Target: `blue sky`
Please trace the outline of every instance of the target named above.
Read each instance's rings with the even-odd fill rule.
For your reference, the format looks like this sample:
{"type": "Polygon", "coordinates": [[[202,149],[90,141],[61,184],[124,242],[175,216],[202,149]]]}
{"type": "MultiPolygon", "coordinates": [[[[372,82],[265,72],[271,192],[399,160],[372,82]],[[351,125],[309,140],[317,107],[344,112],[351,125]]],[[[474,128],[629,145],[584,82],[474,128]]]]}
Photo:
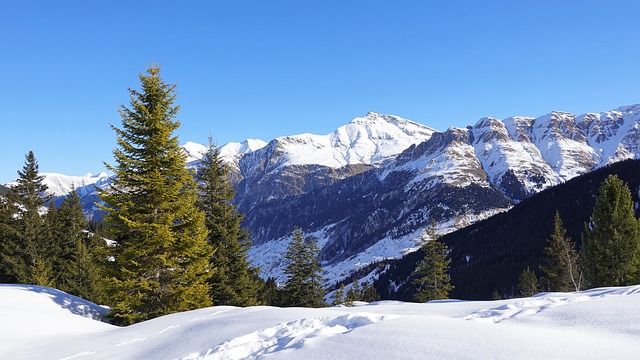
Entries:
{"type": "Polygon", "coordinates": [[[161,64],[165,81],[177,84],[181,141],[205,142],[210,133],[219,144],[251,138],[271,139],[275,137],[306,132],[325,134],[370,110],[398,115],[439,129],[470,124],[485,116],[503,118],[513,115],[539,116],[556,109],[577,113],[605,111],[623,105],[640,103],[639,1],[348,1],[279,1],[120,1],[114,0],[0,1],[0,116],[3,146],[0,152],[0,184],[14,179],[27,151],[34,150],[42,171],[77,175],[105,170],[101,162],[113,163],[114,134],[108,124],[120,125],[118,106],[128,103],[127,87],[139,88],[138,74],[151,62],[161,64]]]}

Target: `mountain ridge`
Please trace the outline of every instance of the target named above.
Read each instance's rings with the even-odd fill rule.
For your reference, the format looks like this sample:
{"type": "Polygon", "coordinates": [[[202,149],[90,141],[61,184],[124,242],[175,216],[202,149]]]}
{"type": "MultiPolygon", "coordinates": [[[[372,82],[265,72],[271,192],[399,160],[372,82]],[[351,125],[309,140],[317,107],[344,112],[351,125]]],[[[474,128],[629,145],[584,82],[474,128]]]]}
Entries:
{"type": "MultiPolygon", "coordinates": [[[[325,269],[340,267],[355,258],[360,259],[354,269],[378,258],[376,252],[383,244],[397,242],[385,256],[399,256],[418,245],[424,227],[434,220],[447,232],[508,208],[543,190],[613,162],[640,157],[640,105],[630,105],[599,113],[573,114],[557,111],[537,117],[512,116],[502,120],[486,117],[465,128],[452,127],[442,132],[398,116],[373,113],[355,119],[326,135],[304,134],[280,137],[267,142],[256,140],[226,144],[218,148],[231,169],[230,177],[236,189],[235,203],[245,216],[244,225],[251,231],[254,244],[252,259],[268,258],[263,251],[274,251],[267,243],[284,243],[295,225],[319,238],[325,269]]],[[[196,166],[206,146],[188,141],[184,147],[191,167],[196,166]]],[[[84,203],[92,205],[98,198],[90,190],[94,184],[88,184],[84,203]]],[[[277,264],[260,264],[277,272],[277,264]]],[[[87,212],[95,211],[88,205],[87,212]]]]}

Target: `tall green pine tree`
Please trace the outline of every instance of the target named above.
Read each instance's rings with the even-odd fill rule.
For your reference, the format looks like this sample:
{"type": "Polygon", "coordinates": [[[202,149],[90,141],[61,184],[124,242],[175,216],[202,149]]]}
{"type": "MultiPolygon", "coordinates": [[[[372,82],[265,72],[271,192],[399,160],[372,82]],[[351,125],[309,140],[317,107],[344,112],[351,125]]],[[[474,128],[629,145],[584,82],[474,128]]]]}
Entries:
{"type": "Polygon", "coordinates": [[[417,290],[414,295],[414,299],[419,302],[424,302],[448,298],[450,292],[454,287],[450,283],[449,267],[451,260],[448,256],[448,247],[440,241],[435,231],[435,223],[432,222],[431,226],[427,228],[427,235],[430,240],[423,239],[423,244],[421,248],[424,254],[424,259],[415,267],[413,283],[417,285],[417,290]]]}
{"type": "Polygon", "coordinates": [[[111,238],[116,241],[116,245],[110,248],[114,260],[111,264],[110,275],[105,283],[106,296],[110,301],[111,310],[108,315],[117,324],[129,324],[168,314],[210,306],[208,278],[213,270],[208,260],[213,250],[206,240],[207,233],[204,214],[196,207],[197,185],[186,165],[186,156],[173,134],[181,124],[174,119],[180,107],[174,106],[176,86],[164,83],[160,76],[160,68],[152,66],[147,69],[148,75],[139,74],[142,91],[130,90],[130,108],[121,106],[122,128],[112,127],[116,133],[118,147],[113,151],[116,166],[106,165],[115,175],[112,186],[99,192],[101,199],[106,203],[104,219],[111,238]]]}
{"type": "Polygon", "coordinates": [[[303,231],[296,227],[293,232],[292,239],[287,248],[284,258],[287,265],[284,272],[287,276],[287,280],[284,287],[285,305],[289,306],[310,307],[321,307],[326,306],[324,299],[324,290],[322,286],[322,269],[318,258],[320,251],[314,238],[312,238],[305,244],[303,231]]]}
{"type": "Polygon", "coordinates": [[[48,188],[43,182],[44,176],[39,174],[39,166],[33,152],[29,150],[22,170],[17,171],[19,176],[15,185],[11,188],[8,201],[19,205],[17,216],[15,244],[11,245],[15,250],[13,258],[14,273],[18,282],[38,285],[49,286],[53,284],[51,266],[48,261],[50,248],[43,236],[45,234],[43,220],[40,214],[41,210],[52,197],[44,195],[48,188]]]}
{"type": "Polygon", "coordinates": [[[544,250],[545,256],[541,268],[543,275],[541,282],[547,291],[557,291],[561,292],[576,291],[580,290],[582,275],[578,266],[578,255],[572,240],[566,236],[566,230],[563,226],[562,219],[557,211],[554,218],[554,230],[547,242],[547,246],[544,250]]]}
{"type": "Polygon", "coordinates": [[[592,287],[613,286],[623,286],[635,284],[640,280],[640,233],[639,226],[634,214],[634,207],[630,191],[626,184],[615,175],[610,175],[602,184],[589,223],[584,226],[582,255],[584,272],[587,284],[592,287]]]}
{"type": "Polygon", "coordinates": [[[257,280],[257,269],[250,266],[247,256],[250,245],[248,233],[241,225],[243,217],[232,203],[235,192],[232,186],[228,181],[229,171],[228,167],[221,158],[218,150],[209,138],[209,146],[200,163],[197,173],[200,188],[197,205],[204,212],[206,217],[205,223],[209,232],[208,240],[215,250],[211,256],[211,263],[217,268],[210,278],[211,288],[211,297],[214,305],[252,306],[258,304],[258,294],[259,284],[257,280]]]}
{"type": "Polygon", "coordinates": [[[538,279],[535,273],[528,267],[521,273],[517,286],[518,292],[518,297],[529,297],[537,294],[539,289],[538,279]]]}

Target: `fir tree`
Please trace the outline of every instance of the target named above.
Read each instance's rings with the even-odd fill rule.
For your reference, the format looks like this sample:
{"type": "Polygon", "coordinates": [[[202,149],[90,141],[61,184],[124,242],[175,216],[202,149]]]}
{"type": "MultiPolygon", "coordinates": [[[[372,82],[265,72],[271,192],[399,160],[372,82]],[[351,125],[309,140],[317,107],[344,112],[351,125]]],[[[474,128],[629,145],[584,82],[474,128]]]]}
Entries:
{"type": "Polygon", "coordinates": [[[357,278],[355,278],[346,294],[345,301],[345,305],[348,306],[354,306],[354,302],[357,301],[361,301],[362,299],[362,289],[359,282],[357,278]]]}
{"type": "Polygon", "coordinates": [[[367,282],[363,283],[361,300],[368,303],[378,301],[380,300],[380,297],[378,293],[373,285],[367,282]]]}
{"type": "Polygon", "coordinates": [[[117,324],[129,324],[167,314],[210,306],[208,278],[212,271],[209,260],[212,249],[206,240],[207,232],[204,215],[196,206],[197,186],[190,171],[186,167],[186,156],[179,145],[177,136],[172,135],[181,124],[174,119],[179,107],[174,105],[175,97],[175,86],[162,82],[159,67],[152,66],[147,69],[148,75],[139,74],[142,91],[130,90],[130,107],[121,106],[122,128],[112,127],[116,133],[118,147],[113,151],[116,165],[106,165],[115,175],[112,185],[99,193],[106,206],[102,209],[107,212],[104,220],[111,238],[116,241],[116,245],[110,248],[114,260],[110,267],[110,275],[105,283],[105,291],[111,306],[109,316],[117,324]]]}
{"type": "Polygon", "coordinates": [[[296,227],[293,232],[292,239],[287,248],[284,258],[286,265],[285,272],[287,279],[284,287],[285,305],[289,306],[312,307],[322,307],[327,305],[324,301],[324,291],[322,285],[321,267],[318,258],[320,251],[314,238],[311,238],[309,242],[305,244],[303,231],[296,227]]]}
{"type": "Polygon", "coordinates": [[[94,258],[93,253],[97,241],[93,239],[93,235],[86,230],[88,226],[77,191],[73,189],[71,193],[63,200],[59,208],[54,211],[50,210],[48,216],[53,215],[50,227],[55,230],[51,232],[52,241],[55,245],[55,256],[53,260],[53,270],[58,276],[56,287],[61,290],[88,300],[95,300],[99,298],[98,291],[99,270],[94,258]]]}
{"type": "Polygon", "coordinates": [[[583,235],[583,245],[582,254],[584,270],[586,281],[591,287],[614,286],[623,286],[635,284],[640,280],[640,234],[638,222],[635,217],[633,203],[629,189],[616,175],[610,175],[602,184],[589,222],[585,227],[583,235]]]}
{"type": "Polygon", "coordinates": [[[340,284],[339,288],[335,291],[332,304],[334,306],[336,306],[345,304],[345,288],[344,284],[340,284]]]}
{"type": "Polygon", "coordinates": [[[521,273],[517,286],[518,292],[518,297],[529,297],[537,294],[539,289],[538,285],[538,281],[536,276],[534,272],[528,267],[521,273]]]}
{"type": "Polygon", "coordinates": [[[543,275],[541,281],[545,286],[547,291],[556,291],[563,292],[580,290],[582,276],[578,267],[578,256],[573,243],[570,238],[566,237],[566,232],[559,214],[556,210],[554,221],[554,230],[547,242],[547,246],[544,250],[545,256],[541,268],[543,275]]]}
{"type": "Polygon", "coordinates": [[[208,150],[202,158],[196,175],[200,185],[198,201],[198,206],[205,214],[206,218],[205,223],[209,231],[208,240],[215,250],[211,256],[211,264],[217,268],[211,277],[211,297],[214,305],[252,306],[258,304],[258,294],[257,269],[251,267],[247,258],[247,254],[251,244],[248,239],[248,232],[240,226],[243,217],[232,203],[235,192],[232,186],[228,181],[229,169],[220,156],[218,149],[213,144],[210,137],[208,150]]]}
{"type": "Polygon", "coordinates": [[[48,260],[48,247],[44,238],[43,220],[39,213],[43,207],[52,197],[44,195],[48,188],[43,182],[44,176],[40,175],[38,163],[33,152],[29,150],[22,170],[17,171],[19,176],[15,184],[10,191],[9,201],[19,205],[16,224],[16,242],[13,246],[15,250],[13,262],[15,267],[14,272],[19,283],[29,283],[39,285],[48,286],[53,283],[51,266],[48,260]]]}
{"type": "Polygon", "coordinates": [[[19,238],[17,222],[17,217],[18,209],[15,203],[9,200],[7,196],[0,195],[0,283],[18,283],[20,275],[18,269],[26,269],[22,252],[18,239],[19,238]]]}
{"type": "Polygon", "coordinates": [[[283,305],[282,292],[279,288],[274,277],[269,277],[266,281],[262,282],[260,294],[259,299],[260,304],[270,306],[279,306],[283,305]]]}
{"type": "Polygon", "coordinates": [[[427,230],[427,235],[430,240],[423,239],[423,244],[421,248],[424,254],[424,259],[418,263],[414,272],[414,278],[413,283],[417,285],[417,290],[414,295],[414,299],[419,302],[425,302],[435,300],[448,298],[450,291],[454,288],[450,283],[450,276],[448,272],[451,260],[448,256],[448,247],[440,241],[435,231],[435,225],[432,221],[432,225],[427,230]]]}

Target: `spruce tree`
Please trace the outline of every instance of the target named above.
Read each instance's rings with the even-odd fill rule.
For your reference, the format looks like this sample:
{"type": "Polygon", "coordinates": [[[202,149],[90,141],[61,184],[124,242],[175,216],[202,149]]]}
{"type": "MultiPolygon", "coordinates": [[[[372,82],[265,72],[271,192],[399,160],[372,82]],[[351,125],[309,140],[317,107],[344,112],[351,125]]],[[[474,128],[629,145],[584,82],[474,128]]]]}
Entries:
{"type": "Polygon", "coordinates": [[[19,236],[18,232],[17,219],[18,209],[15,203],[10,201],[8,197],[0,194],[0,283],[18,283],[19,275],[19,268],[25,269],[24,257],[22,253],[22,249],[18,241],[19,236]]]}
{"type": "Polygon", "coordinates": [[[364,281],[362,288],[362,294],[361,301],[367,302],[368,303],[378,301],[380,300],[380,297],[374,286],[368,282],[364,281]]]}
{"type": "Polygon", "coordinates": [[[425,302],[435,300],[448,298],[450,291],[454,288],[450,283],[449,267],[451,260],[448,256],[448,247],[440,241],[435,231],[435,225],[432,221],[432,225],[427,230],[427,235],[430,240],[423,239],[423,244],[421,248],[424,254],[424,259],[418,263],[413,274],[414,278],[413,283],[417,285],[417,290],[414,295],[414,299],[419,302],[425,302]]]}
{"type": "Polygon", "coordinates": [[[51,267],[48,261],[48,245],[43,237],[44,233],[43,220],[40,213],[47,202],[51,199],[51,195],[44,195],[48,188],[43,182],[44,176],[39,174],[39,166],[33,152],[29,151],[25,158],[25,163],[22,169],[17,172],[19,176],[15,185],[11,187],[8,201],[18,204],[18,209],[16,225],[16,242],[13,246],[15,250],[14,257],[14,272],[19,283],[24,283],[49,286],[53,283],[51,267]]]}
{"type": "Polygon", "coordinates": [[[354,306],[354,302],[357,301],[361,301],[362,299],[362,289],[360,285],[359,280],[355,277],[349,289],[346,294],[345,301],[346,302],[344,302],[346,306],[354,306]]]}
{"type": "Polygon", "coordinates": [[[228,179],[229,173],[228,167],[223,161],[216,146],[214,146],[210,137],[208,151],[204,154],[197,171],[197,177],[200,187],[197,206],[205,213],[205,223],[209,232],[208,240],[215,250],[211,256],[210,262],[217,268],[210,278],[211,288],[211,297],[214,305],[252,306],[258,304],[258,294],[257,269],[251,267],[247,258],[250,245],[248,233],[241,225],[243,217],[232,203],[235,192],[228,179]]]}
{"type": "Polygon", "coordinates": [[[517,286],[518,292],[518,297],[529,297],[537,294],[539,289],[538,280],[534,272],[528,267],[521,273],[517,286]]]}
{"type": "Polygon", "coordinates": [[[50,210],[47,215],[53,218],[49,227],[55,230],[50,232],[52,237],[51,242],[55,243],[55,257],[53,257],[53,269],[57,277],[56,288],[88,300],[96,300],[98,291],[99,270],[94,258],[93,253],[97,241],[93,239],[93,235],[87,231],[88,223],[84,216],[82,206],[77,192],[74,188],[71,193],[63,200],[59,208],[54,211],[50,210]]]}
{"type": "Polygon", "coordinates": [[[615,175],[610,175],[602,184],[589,223],[584,226],[582,256],[585,276],[587,284],[592,287],[613,286],[623,286],[635,284],[640,280],[640,235],[639,226],[634,214],[634,206],[629,189],[626,184],[615,175]]]}
{"type": "Polygon", "coordinates": [[[543,275],[541,281],[543,286],[546,287],[546,291],[556,291],[563,292],[580,290],[582,276],[578,267],[578,256],[573,243],[566,235],[566,230],[563,226],[562,220],[556,210],[554,221],[554,231],[548,239],[547,246],[544,250],[545,256],[541,268],[543,275]]]}
{"type": "Polygon", "coordinates": [[[326,306],[324,299],[324,290],[322,286],[321,266],[318,258],[320,251],[314,238],[312,238],[305,244],[303,231],[296,227],[293,232],[292,239],[287,248],[284,258],[286,264],[285,273],[287,277],[284,288],[284,303],[288,306],[311,307],[321,307],[326,306]]]}
{"type": "Polygon", "coordinates": [[[179,108],[175,105],[175,85],[167,84],[160,78],[160,67],[152,66],[147,69],[147,75],[139,74],[142,91],[129,89],[131,107],[121,106],[122,128],[112,127],[116,134],[118,147],[113,151],[116,165],[105,164],[115,174],[112,186],[99,192],[106,205],[103,209],[106,213],[104,220],[110,236],[117,244],[110,248],[114,260],[110,265],[110,275],[105,283],[105,292],[112,308],[108,315],[116,324],[129,324],[167,314],[211,306],[208,278],[213,270],[208,260],[213,250],[206,240],[207,232],[204,215],[196,206],[197,185],[186,165],[186,156],[173,133],[181,126],[175,118],[179,108]]]}
{"type": "Polygon", "coordinates": [[[345,285],[341,283],[339,287],[334,293],[332,305],[332,306],[336,306],[345,304],[345,285]]]}

